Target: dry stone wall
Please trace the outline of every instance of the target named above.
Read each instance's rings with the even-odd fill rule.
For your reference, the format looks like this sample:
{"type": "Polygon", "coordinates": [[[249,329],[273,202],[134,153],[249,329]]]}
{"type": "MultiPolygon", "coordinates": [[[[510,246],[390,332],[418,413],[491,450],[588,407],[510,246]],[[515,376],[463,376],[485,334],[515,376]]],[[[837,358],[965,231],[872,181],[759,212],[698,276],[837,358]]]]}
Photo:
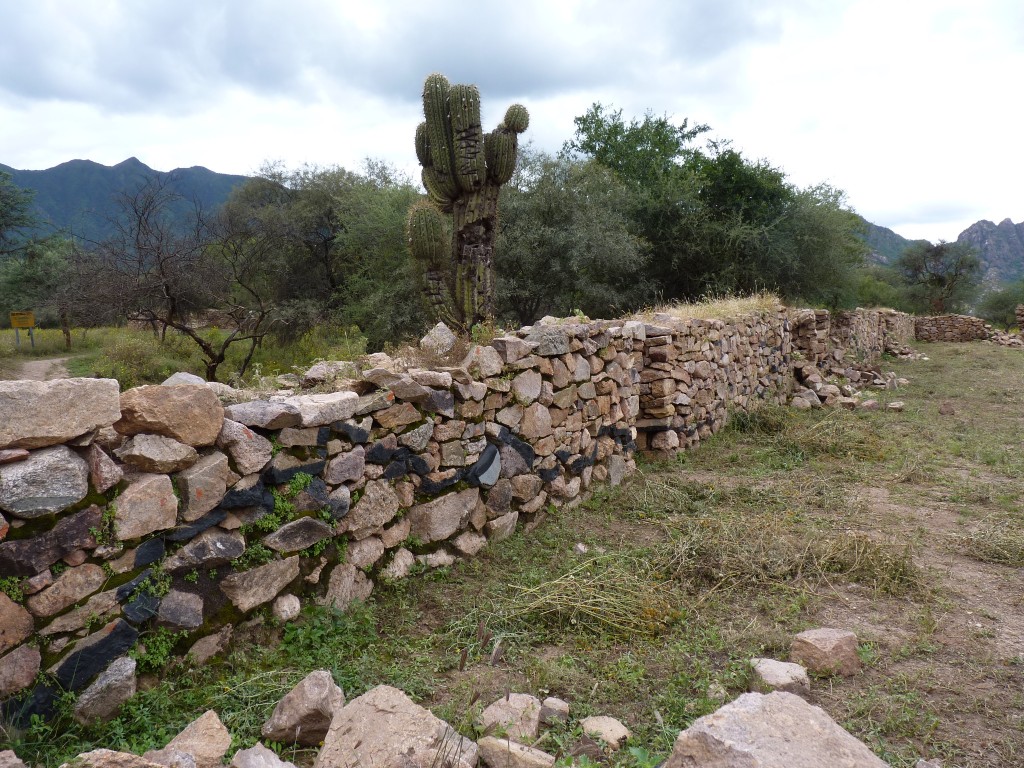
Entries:
{"type": "Polygon", "coordinates": [[[964,342],[988,339],[993,335],[993,328],[983,320],[972,316],[951,314],[939,316],[919,317],[914,319],[916,339],[923,341],[944,342],[964,342]]]}
{"type": "Polygon", "coordinates": [[[838,340],[865,355],[875,355],[908,324],[870,313],[844,320],[837,335],[821,312],[788,313],[782,309],[730,320],[680,319],[661,314],[650,320],[542,323],[472,349],[457,367],[411,368],[383,355],[369,356],[359,368],[337,366],[351,377],[325,392],[284,391],[260,397],[178,373],[163,385],[120,391],[113,380],[77,379],[52,382],[0,382],[0,714],[16,722],[49,712],[63,689],[78,692],[83,721],[112,712],[111,689],[126,697],[134,690],[131,655],[148,633],[162,629],[185,634],[177,647],[201,662],[222,648],[233,624],[263,609],[289,621],[305,600],[341,608],[369,596],[377,583],[454,563],[542,521],[549,507],[578,503],[594,482],[620,483],[634,468],[635,449],[666,452],[691,447],[723,426],[730,412],[762,401],[783,402],[791,387],[795,349],[820,362],[835,354],[838,340]]]}

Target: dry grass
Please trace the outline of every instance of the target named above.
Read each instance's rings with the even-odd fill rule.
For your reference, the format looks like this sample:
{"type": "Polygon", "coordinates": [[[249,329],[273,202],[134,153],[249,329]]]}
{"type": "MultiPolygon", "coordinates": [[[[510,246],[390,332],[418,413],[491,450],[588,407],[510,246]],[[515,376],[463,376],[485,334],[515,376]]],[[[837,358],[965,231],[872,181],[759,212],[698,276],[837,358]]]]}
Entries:
{"type": "Polygon", "coordinates": [[[707,589],[785,586],[813,588],[837,575],[890,595],[920,593],[923,582],[909,546],[877,541],[861,532],[849,530],[822,532],[802,521],[799,515],[790,511],[761,511],[720,509],[712,515],[679,519],[671,525],[675,530],[673,541],[664,552],[663,567],[676,578],[687,583],[693,591],[702,592],[707,589]]]}
{"type": "Polygon", "coordinates": [[[634,317],[648,321],[655,320],[658,314],[667,315],[679,319],[726,319],[766,312],[776,313],[782,305],[779,297],[769,292],[760,292],[749,296],[709,296],[697,301],[658,306],[638,313],[634,317]]]}
{"type": "Polygon", "coordinates": [[[496,603],[487,621],[489,626],[504,626],[525,622],[531,625],[593,633],[625,640],[637,636],[655,636],[681,616],[664,588],[664,580],[645,557],[619,553],[592,556],[558,576],[534,586],[517,586],[511,596],[496,603]]]}
{"type": "Polygon", "coordinates": [[[980,561],[1016,567],[1024,567],[1024,528],[1012,521],[1004,520],[997,521],[987,520],[966,534],[956,537],[955,546],[963,553],[980,561]]]}

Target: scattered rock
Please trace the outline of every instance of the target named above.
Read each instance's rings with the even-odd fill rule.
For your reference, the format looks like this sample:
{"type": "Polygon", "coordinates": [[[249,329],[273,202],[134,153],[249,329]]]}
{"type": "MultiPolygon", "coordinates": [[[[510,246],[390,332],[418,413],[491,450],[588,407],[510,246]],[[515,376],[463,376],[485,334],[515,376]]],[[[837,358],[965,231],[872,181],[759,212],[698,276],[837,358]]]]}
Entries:
{"type": "Polygon", "coordinates": [[[231,768],[296,768],[295,764],[282,760],[275,752],[258,743],[248,750],[237,750],[230,764],[231,768]]]}
{"type": "Polygon", "coordinates": [[[491,768],[549,768],[555,764],[555,757],[535,748],[508,739],[486,736],[477,741],[479,755],[485,765],[491,768]]]}
{"type": "Polygon", "coordinates": [[[829,628],[818,628],[799,633],[791,643],[791,657],[793,661],[803,665],[810,671],[819,674],[838,674],[844,676],[852,676],[861,668],[861,662],[857,652],[858,639],[854,632],[829,628]]]}
{"type": "Polygon", "coordinates": [[[580,725],[584,733],[605,743],[610,751],[615,751],[621,748],[632,735],[628,728],[615,718],[604,716],[593,716],[581,720],[580,725]]]}
{"type": "Polygon", "coordinates": [[[107,749],[97,749],[77,756],[71,762],[63,764],[60,768],[165,768],[160,764],[133,754],[114,751],[107,749]]]}
{"type": "Polygon", "coordinates": [[[408,768],[428,768],[432,766],[449,765],[453,768],[473,768],[477,763],[478,750],[475,743],[462,737],[446,723],[424,708],[417,705],[402,692],[390,686],[378,686],[350,702],[335,716],[313,768],[396,768],[402,755],[408,768]]]}
{"type": "Polygon", "coordinates": [[[901,412],[904,410],[905,406],[904,402],[900,401],[891,401],[886,407],[887,410],[895,412],[901,412]]]}
{"type": "Polygon", "coordinates": [[[532,742],[538,737],[541,712],[541,701],[532,695],[517,693],[510,693],[494,702],[484,709],[477,721],[484,733],[491,734],[497,731],[513,741],[532,742]]]}
{"type": "Polygon", "coordinates": [[[345,704],[345,697],[341,688],[336,685],[330,672],[326,670],[318,670],[310,673],[279,701],[270,717],[263,725],[261,731],[263,737],[276,742],[309,746],[318,746],[326,736],[333,718],[345,704]]]}
{"type": "Polygon", "coordinates": [[[548,726],[567,722],[570,714],[570,705],[565,701],[556,697],[547,697],[542,702],[540,716],[541,723],[548,726]]]}
{"type": "Polygon", "coordinates": [[[282,622],[287,622],[298,617],[301,612],[301,601],[296,595],[287,594],[276,597],[272,607],[272,614],[277,621],[282,622]]]}
{"type": "Polygon", "coordinates": [[[783,692],[769,694],[747,693],[713,713],[700,718],[678,736],[672,753],[663,768],[691,768],[695,766],[740,766],[758,768],[888,768],[868,748],[834,722],[823,710],[808,704],[798,696],[783,692]]]}
{"type": "Polygon", "coordinates": [[[164,764],[164,759],[172,756],[175,751],[185,753],[195,758],[195,768],[218,768],[231,744],[231,737],[214,710],[208,710],[169,742],[163,749],[147,752],[143,755],[145,759],[164,764]]]}
{"type": "Polygon", "coordinates": [[[956,412],[953,403],[949,401],[945,401],[939,405],[938,412],[940,415],[949,416],[955,415],[956,412]]]}
{"type": "Polygon", "coordinates": [[[753,669],[751,684],[751,690],[766,693],[776,690],[802,695],[810,692],[810,681],[805,668],[799,664],[784,662],[766,658],[753,658],[750,663],[753,669]]]}

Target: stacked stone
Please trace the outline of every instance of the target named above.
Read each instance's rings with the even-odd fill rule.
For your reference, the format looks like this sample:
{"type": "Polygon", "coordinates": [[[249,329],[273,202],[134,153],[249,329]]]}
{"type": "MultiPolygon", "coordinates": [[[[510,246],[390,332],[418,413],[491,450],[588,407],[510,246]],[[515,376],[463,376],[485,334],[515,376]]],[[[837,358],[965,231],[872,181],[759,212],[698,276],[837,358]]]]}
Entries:
{"type": "Polygon", "coordinates": [[[789,367],[791,351],[788,320],[784,314],[761,313],[729,321],[679,318],[660,313],[645,328],[647,340],[640,380],[640,416],[637,423],[639,449],[669,454],[680,448],[690,448],[722,427],[730,409],[746,409],[759,399],[784,402],[790,381],[789,367]]]}
{"type": "Polygon", "coordinates": [[[1016,322],[1018,329],[1018,333],[1024,333],[1024,304],[1018,304],[1015,308],[1015,314],[1016,322]]]}
{"type": "Polygon", "coordinates": [[[845,358],[851,358],[856,361],[877,360],[885,350],[887,329],[881,314],[878,310],[867,310],[859,309],[855,311],[839,311],[831,319],[831,352],[832,364],[842,364],[845,358]]]}
{"type": "Polygon", "coordinates": [[[800,310],[790,310],[789,315],[793,349],[805,359],[816,365],[826,359],[829,353],[829,342],[831,335],[831,322],[830,313],[826,310],[819,310],[804,309],[800,310]]]}
{"type": "Polygon", "coordinates": [[[907,343],[915,339],[915,330],[914,317],[906,313],[888,309],[880,310],[880,318],[884,328],[884,352],[888,354],[903,355],[910,353],[907,343]]]}
{"type": "Polygon", "coordinates": [[[992,327],[979,318],[963,315],[946,315],[915,318],[915,337],[921,341],[946,342],[965,342],[988,339],[993,333],[992,327]]]}

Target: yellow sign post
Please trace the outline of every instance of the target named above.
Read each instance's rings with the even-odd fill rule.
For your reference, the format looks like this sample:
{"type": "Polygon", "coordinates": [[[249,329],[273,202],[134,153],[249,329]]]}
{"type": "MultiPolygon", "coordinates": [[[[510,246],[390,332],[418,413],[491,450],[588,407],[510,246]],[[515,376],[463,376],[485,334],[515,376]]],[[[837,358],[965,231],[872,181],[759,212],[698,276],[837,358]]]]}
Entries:
{"type": "Polygon", "coordinates": [[[31,328],[35,326],[34,313],[30,311],[24,312],[10,312],[10,319],[11,327],[16,329],[23,328],[31,328]]]}
{"type": "Polygon", "coordinates": [[[34,313],[30,311],[22,312],[10,312],[10,318],[11,326],[15,329],[16,343],[16,348],[20,350],[20,336],[19,329],[23,328],[28,329],[28,331],[32,347],[34,350],[34,337],[32,329],[35,327],[34,313]]]}

